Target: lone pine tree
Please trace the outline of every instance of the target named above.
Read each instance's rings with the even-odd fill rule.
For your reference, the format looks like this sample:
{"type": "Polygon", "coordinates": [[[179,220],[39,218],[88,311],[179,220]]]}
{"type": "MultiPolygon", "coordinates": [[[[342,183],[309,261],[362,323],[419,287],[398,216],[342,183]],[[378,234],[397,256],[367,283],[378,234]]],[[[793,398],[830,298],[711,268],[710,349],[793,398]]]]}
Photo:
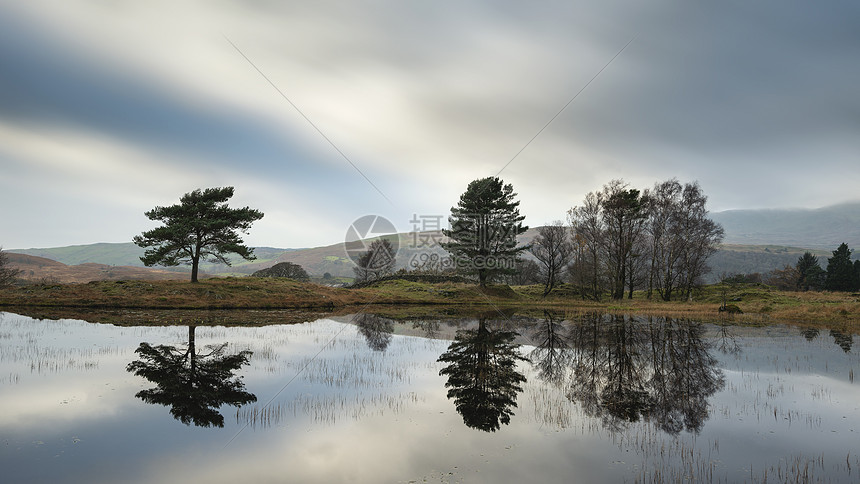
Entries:
{"type": "Polygon", "coordinates": [[[215,261],[230,265],[227,254],[234,253],[248,260],[254,260],[253,250],[245,245],[238,232],[246,233],[253,222],[263,217],[263,212],[247,207],[236,209],[228,207],[226,203],[234,194],[234,187],[217,187],[203,190],[197,189],[182,196],[179,204],[166,207],[157,206],[144,214],[150,219],[163,222],[164,225],[135,236],[133,240],[136,245],[147,249],[140,259],[147,266],[157,265],[176,266],[182,263],[192,265],[191,282],[198,282],[199,264],[201,260],[215,261]]]}

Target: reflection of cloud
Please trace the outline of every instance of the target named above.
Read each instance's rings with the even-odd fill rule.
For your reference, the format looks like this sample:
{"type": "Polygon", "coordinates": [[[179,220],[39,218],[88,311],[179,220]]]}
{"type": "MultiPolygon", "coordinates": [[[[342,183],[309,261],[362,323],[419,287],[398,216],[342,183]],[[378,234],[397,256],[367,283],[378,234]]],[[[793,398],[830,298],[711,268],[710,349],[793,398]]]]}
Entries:
{"type": "Polygon", "coordinates": [[[136,390],[136,386],[132,384],[121,386],[114,385],[106,386],[103,379],[96,375],[79,376],[74,381],[64,378],[51,378],[37,382],[24,382],[15,386],[13,392],[7,387],[3,392],[3,397],[0,401],[0,426],[8,430],[40,428],[48,425],[56,432],[63,428],[76,428],[84,421],[96,422],[107,417],[123,414],[124,410],[132,406],[125,397],[136,390]]]}

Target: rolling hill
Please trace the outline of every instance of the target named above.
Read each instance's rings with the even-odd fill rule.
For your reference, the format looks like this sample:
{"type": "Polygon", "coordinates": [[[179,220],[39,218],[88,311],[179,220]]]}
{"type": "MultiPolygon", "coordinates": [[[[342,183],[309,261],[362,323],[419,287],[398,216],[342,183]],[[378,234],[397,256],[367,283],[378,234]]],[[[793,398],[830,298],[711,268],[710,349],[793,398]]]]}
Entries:
{"type": "Polygon", "coordinates": [[[37,282],[76,283],[98,280],[163,280],[188,279],[187,275],[181,272],[141,267],[117,266],[89,262],[81,264],[69,265],[51,259],[23,254],[8,252],[9,265],[21,271],[19,277],[25,280],[37,282]]]}
{"type": "MultiPolygon", "coordinates": [[[[29,255],[53,260],[70,266],[91,263],[103,264],[113,266],[145,267],[140,259],[145,250],[131,242],[126,243],[100,243],[51,248],[11,249],[7,252],[29,255]]],[[[229,267],[222,264],[202,263],[200,267],[202,271],[213,274],[232,271],[245,265],[252,264],[265,264],[275,259],[283,254],[298,249],[282,249],[267,247],[255,247],[256,261],[247,261],[239,257],[229,258],[233,266],[229,267]]],[[[179,267],[167,269],[173,271],[190,272],[184,265],[179,267]]]]}
{"type": "MultiPolygon", "coordinates": [[[[840,243],[845,242],[853,249],[860,248],[860,201],[816,209],[748,210],[736,210],[712,213],[711,217],[724,227],[726,235],[723,247],[709,260],[713,270],[707,281],[712,282],[720,273],[765,273],[789,264],[793,265],[806,250],[811,250],[823,264],[840,243]]],[[[154,278],[167,277],[156,270],[144,268],[139,258],[144,250],[129,242],[125,243],[105,243],[41,249],[11,249],[6,252],[34,256],[59,262],[70,267],[66,272],[80,271],[81,275],[73,277],[77,280],[83,280],[87,277],[108,278],[125,271],[135,278],[144,278],[149,273],[154,278]],[[104,266],[97,269],[87,264],[104,266]],[[127,272],[136,267],[140,272],[127,272]]],[[[231,268],[222,264],[201,263],[201,270],[211,275],[249,274],[280,262],[292,262],[300,265],[312,275],[330,274],[336,277],[353,277],[352,264],[341,242],[321,247],[301,249],[283,249],[259,246],[254,249],[258,259],[254,261],[236,260],[231,268]]],[[[400,247],[397,257],[397,267],[414,267],[432,256],[444,257],[445,253],[440,247],[422,248],[416,247],[422,241],[440,241],[440,232],[428,232],[423,234],[399,233],[400,247]]],[[[43,262],[41,266],[31,262],[27,269],[37,277],[41,273],[48,275],[62,272],[43,262]]],[[[533,227],[519,238],[522,244],[531,241],[538,232],[533,227]]],[[[176,272],[188,272],[187,266],[160,270],[176,277],[176,272]]]]}

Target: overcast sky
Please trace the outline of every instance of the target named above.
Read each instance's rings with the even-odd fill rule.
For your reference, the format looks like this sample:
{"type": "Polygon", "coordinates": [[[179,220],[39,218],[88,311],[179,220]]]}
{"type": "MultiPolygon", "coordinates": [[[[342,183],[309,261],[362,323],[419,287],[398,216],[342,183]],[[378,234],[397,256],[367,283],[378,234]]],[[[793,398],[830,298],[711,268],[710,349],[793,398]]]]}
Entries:
{"type": "Polygon", "coordinates": [[[365,214],[383,214],[401,230],[410,230],[412,215],[447,215],[470,180],[499,174],[517,190],[526,223],[533,226],[564,218],[568,209],[615,177],[642,189],[670,177],[701,183],[712,211],[743,208],[818,207],[860,198],[860,1],[637,1],[565,2],[465,1],[285,2],[65,1],[0,2],[0,245],[8,249],[127,241],[155,225],[142,214],[156,205],[176,204],[182,194],[197,188],[235,185],[234,206],[250,206],[266,213],[244,239],[254,246],[309,247],[341,241],[351,222],[365,214]],[[533,141],[529,142],[579,91],[583,91],[533,141]]]}

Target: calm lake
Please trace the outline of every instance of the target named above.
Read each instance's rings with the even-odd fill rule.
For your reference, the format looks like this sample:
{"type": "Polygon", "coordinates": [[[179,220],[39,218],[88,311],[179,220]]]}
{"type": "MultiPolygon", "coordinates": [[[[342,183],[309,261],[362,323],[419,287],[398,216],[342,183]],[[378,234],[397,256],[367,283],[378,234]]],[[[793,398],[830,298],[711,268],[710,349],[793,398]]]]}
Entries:
{"type": "Polygon", "coordinates": [[[370,314],[331,317],[303,323],[228,327],[188,321],[171,326],[116,326],[73,319],[43,320],[0,312],[0,482],[124,483],[151,482],[443,483],[598,482],[860,482],[860,383],[853,382],[860,360],[853,336],[835,330],[780,326],[759,328],[709,325],[673,320],[593,315],[575,316],[547,312],[529,317],[513,314],[398,321],[370,314]]]}

